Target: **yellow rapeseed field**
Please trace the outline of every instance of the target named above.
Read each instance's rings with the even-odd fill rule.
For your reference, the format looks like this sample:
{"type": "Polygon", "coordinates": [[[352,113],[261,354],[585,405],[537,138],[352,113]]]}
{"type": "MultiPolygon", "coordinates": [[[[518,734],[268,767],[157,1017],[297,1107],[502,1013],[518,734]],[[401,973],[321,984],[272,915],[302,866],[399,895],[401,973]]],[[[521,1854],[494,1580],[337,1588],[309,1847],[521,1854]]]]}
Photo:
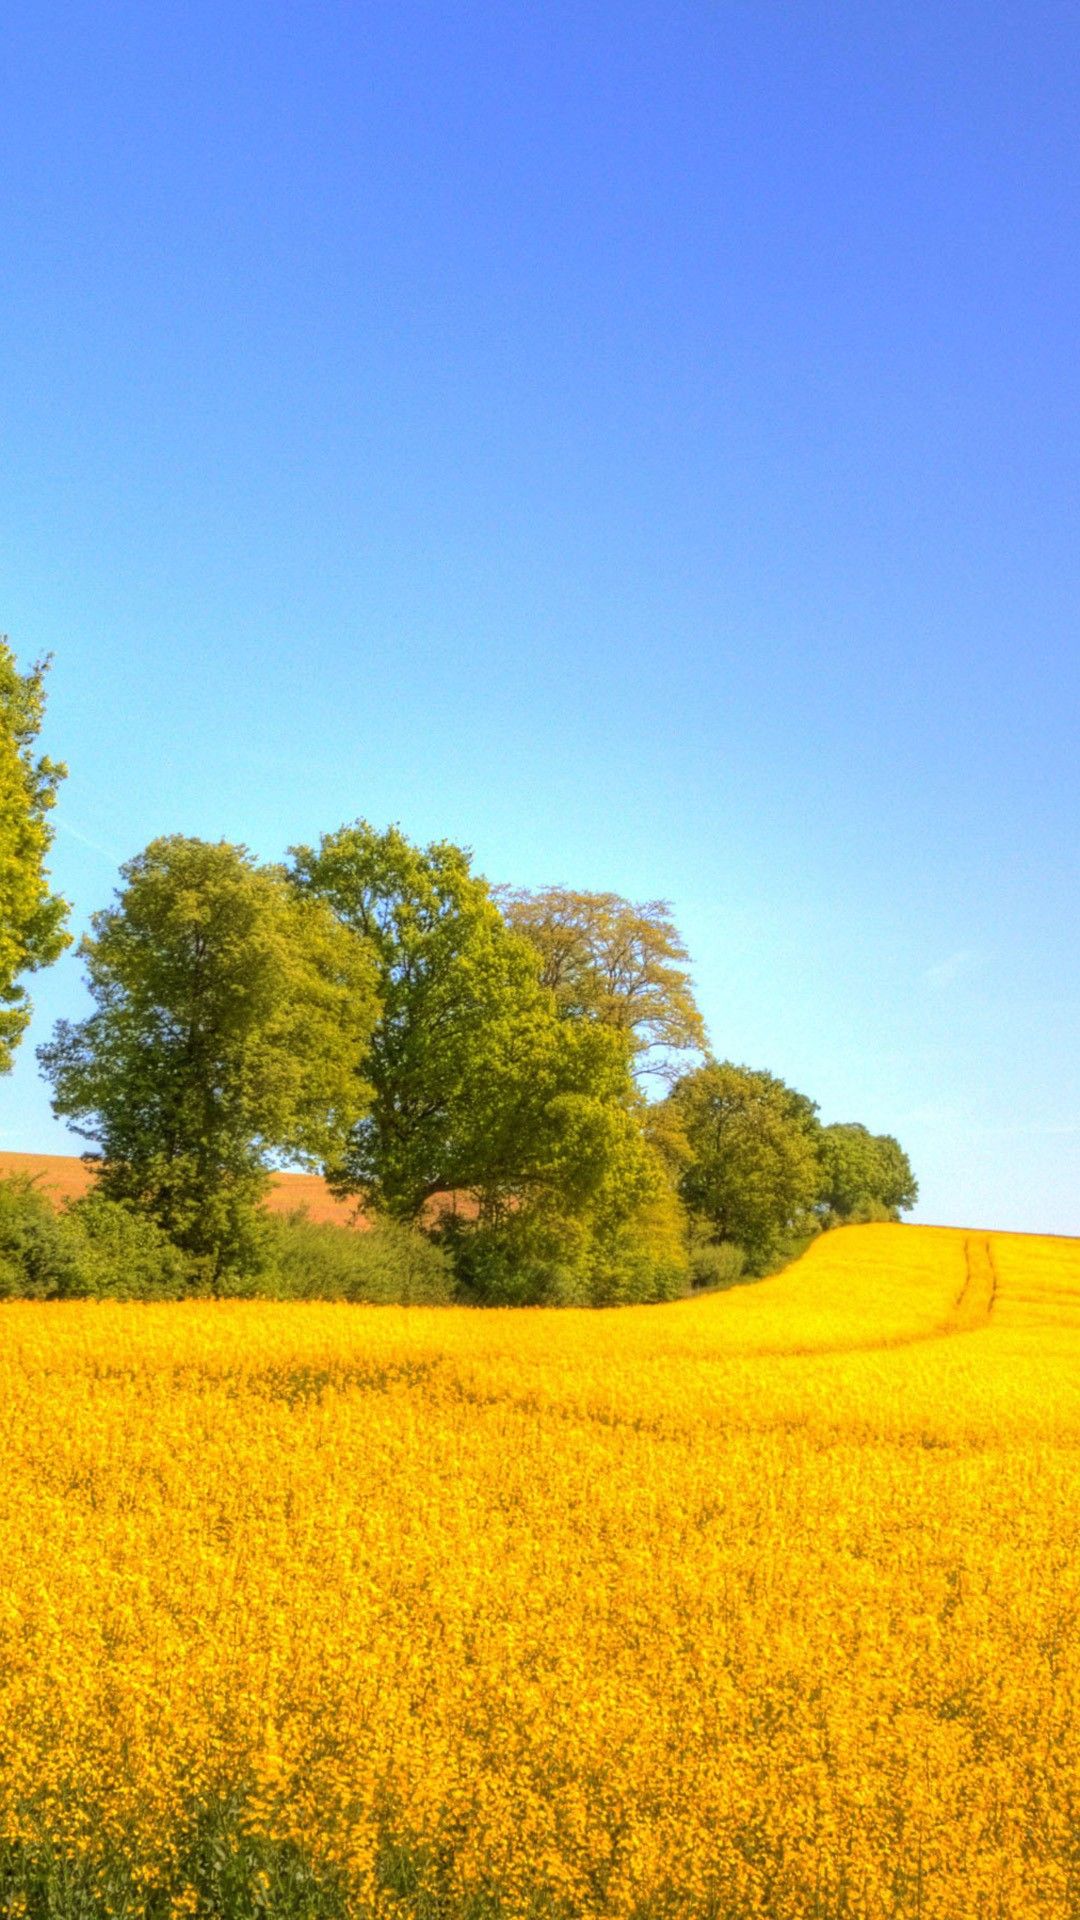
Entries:
{"type": "Polygon", "coordinates": [[[203,1808],[232,1806],[236,1836],[289,1844],[347,1892],[349,1913],[646,1916],[997,1920],[1080,1915],[1080,1242],[877,1225],[825,1235],[794,1268],[761,1284],[674,1306],[595,1313],[217,1303],[160,1306],[7,1304],[0,1312],[0,1827],[7,1841],[72,1862],[111,1887],[120,1860],[147,1912],[193,1913],[202,1896],[185,1881],[186,1837],[203,1808]]]}

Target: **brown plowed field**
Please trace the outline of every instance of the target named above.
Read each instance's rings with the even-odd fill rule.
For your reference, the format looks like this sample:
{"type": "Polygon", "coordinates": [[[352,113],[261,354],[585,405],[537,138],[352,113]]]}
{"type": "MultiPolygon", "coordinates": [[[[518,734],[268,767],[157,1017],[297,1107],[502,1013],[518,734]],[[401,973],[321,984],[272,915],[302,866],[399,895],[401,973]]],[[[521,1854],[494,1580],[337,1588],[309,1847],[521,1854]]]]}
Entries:
{"type": "MultiPolygon", "coordinates": [[[[313,1220],[333,1222],[337,1224],[364,1226],[366,1222],[356,1217],[355,1203],[335,1198],[319,1175],[299,1173],[279,1173],[272,1176],[272,1185],[267,1204],[270,1211],[284,1213],[304,1208],[313,1220]]],[[[94,1178],[92,1169],[76,1156],[0,1152],[0,1178],[21,1175],[29,1176],[57,1203],[76,1198],[87,1192],[94,1178]]]]}

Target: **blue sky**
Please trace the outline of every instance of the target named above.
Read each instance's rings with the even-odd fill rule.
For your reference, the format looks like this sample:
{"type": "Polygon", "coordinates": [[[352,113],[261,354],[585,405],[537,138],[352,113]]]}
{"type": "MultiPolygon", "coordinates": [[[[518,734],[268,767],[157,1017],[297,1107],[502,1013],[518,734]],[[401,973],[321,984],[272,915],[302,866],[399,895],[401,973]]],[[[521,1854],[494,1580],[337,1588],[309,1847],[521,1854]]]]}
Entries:
{"type": "MultiPolygon", "coordinates": [[[[110,897],[118,863],[160,831],[238,838],[268,857],[357,815],[467,842],[491,878],[605,888],[674,902],[718,1053],[776,1071],[819,1100],[823,1115],[897,1133],[914,1157],[925,1219],[1080,1233],[1080,1035],[1077,775],[1080,423],[1077,94],[1080,18],[1070,5],[487,4],[7,2],[0,28],[0,624],[23,659],[53,651],[47,745],[69,761],[53,868],[81,923],[110,897]]],[[[37,981],[35,1033],[0,1095],[3,1146],[66,1151],[31,1051],[59,1015],[83,1010],[75,956],[37,981]]]]}

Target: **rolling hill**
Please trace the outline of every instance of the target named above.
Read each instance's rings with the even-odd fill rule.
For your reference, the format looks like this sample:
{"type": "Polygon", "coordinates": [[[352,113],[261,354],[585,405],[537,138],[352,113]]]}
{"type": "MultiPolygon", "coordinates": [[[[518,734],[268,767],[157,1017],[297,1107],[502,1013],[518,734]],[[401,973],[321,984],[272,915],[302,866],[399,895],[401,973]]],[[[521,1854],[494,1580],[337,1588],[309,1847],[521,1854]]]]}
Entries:
{"type": "MultiPolygon", "coordinates": [[[[366,1223],[359,1217],[354,1203],[336,1198],[319,1175],[301,1173],[276,1173],[266,1202],[270,1211],[282,1213],[303,1209],[315,1220],[362,1228],[366,1223]]],[[[20,1175],[31,1179],[58,1204],[78,1198],[90,1189],[94,1172],[77,1156],[0,1152],[0,1178],[20,1175]]]]}

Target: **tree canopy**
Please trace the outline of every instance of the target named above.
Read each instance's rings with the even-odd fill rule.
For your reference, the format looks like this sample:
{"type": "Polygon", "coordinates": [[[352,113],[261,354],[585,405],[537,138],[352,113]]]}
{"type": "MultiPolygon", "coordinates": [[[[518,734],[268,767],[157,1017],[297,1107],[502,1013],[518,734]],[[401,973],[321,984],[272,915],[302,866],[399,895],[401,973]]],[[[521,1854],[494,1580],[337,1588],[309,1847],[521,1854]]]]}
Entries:
{"type": "Polygon", "coordinates": [[[140,1204],[214,1279],[251,1259],[255,1213],[275,1153],[315,1165],[336,1152],[370,1096],[361,1066],[376,1014],[375,967],[367,945],[349,936],[319,901],[299,895],[280,868],[262,867],[242,847],[175,836],[156,840],[122,869],[123,886],[114,905],[95,916],[81,949],[96,1010],[80,1023],[61,1022],[38,1056],[53,1088],[53,1104],[102,1154],[101,1190],[106,1196],[140,1204]]]}
{"type": "Polygon", "coordinates": [[[21,675],[8,643],[0,638],[0,1072],[10,1071],[15,1051],[28,1025],[32,1006],[19,976],[53,963],[71,940],[65,928],[69,905],[50,889],[46,860],[54,835],[48,817],[66,768],[45,756],[36,756],[34,748],[44,714],[44,661],[21,675]]]}
{"type": "Polygon", "coordinates": [[[500,889],[500,898],[511,926],[528,940],[539,956],[542,982],[553,991],[561,1012],[571,1017],[594,1019],[630,1037],[639,1073],[671,1071],[672,1056],[706,1048],[705,1026],[695,1000],[687,964],[689,956],[665,900],[634,904],[613,893],[581,892],[559,886],[536,891],[500,889]]]}
{"type": "Polygon", "coordinates": [[[541,1241],[580,1275],[595,1253],[595,1241],[653,1198],[657,1177],[641,1133],[625,1035],[595,1021],[561,1019],[532,946],[507,924],[486,882],[472,872],[468,853],[448,842],[416,847],[395,827],[381,833],[362,820],[293,853],[295,881],[301,892],[325,902],[376,953],[381,1011],[364,1064],[374,1095],[328,1173],[339,1189],[358,1193],[399,1219],[431,1219],[430,1202],[445,1196],[438,1227],[456,1243],[459,1266],[490,1292],[494,1263],[505,1277],[511,1244],[524,1272],[541,1241]]]}
{"type": "Polygon", "coordinates": [[[841,1123],[822,1128],[817,1142],[821,1168],[820,1209],[841,1221],[878,1215],[894,1217],[914,1204],[919,1190],[908,1157],[892,1135],[873,1135],[861,1123],[841,1123]]]}
{"type": "MultiPolygon", "coordinates": [[[[816,1226],[813,1209],[818,1198],[821,1178],[817,1149],[819,1131],[815,1103],[768,1072],[712,1060],[680,1081],[669,1097],[673,1119],[684,1141],[680,1192],[690,1211],[708,1223],[716,1240],[734,1242],[744,1250],[750,1270],[762,1271],[780,1257],[796,1236],[816,1226]]],[[[669,1129],[668,1152],[679,1151],[669,1129]]]]}

